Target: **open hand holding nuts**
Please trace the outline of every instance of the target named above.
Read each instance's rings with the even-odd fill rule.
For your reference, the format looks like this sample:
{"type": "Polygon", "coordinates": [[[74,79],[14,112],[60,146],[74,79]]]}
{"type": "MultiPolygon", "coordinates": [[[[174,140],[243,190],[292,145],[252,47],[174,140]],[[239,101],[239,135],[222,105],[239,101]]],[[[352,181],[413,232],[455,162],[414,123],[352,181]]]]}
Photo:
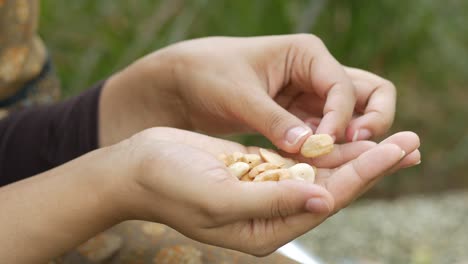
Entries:
{"type": "MultiPolygon", "coordinates": [[[[316,172],[316,168],[306,163],[299,163],[292,159],[283,157],[273,151],[260,148],[259,155],[255,154],[246,154],[239,152],[235,152],[227,155],[222,153],[219,158],[225,164],[232,175],[242,181],[277,181],[289,179],[300,180],[306,180],[313,183],[315,179],[316,172]]],[[[333,150],[333,140],[328,134],[319,134],[317,135],[311,135],[305,142],[301,149],[301,154],[306,157],[316,157],[328,154],[333,150]]]]}

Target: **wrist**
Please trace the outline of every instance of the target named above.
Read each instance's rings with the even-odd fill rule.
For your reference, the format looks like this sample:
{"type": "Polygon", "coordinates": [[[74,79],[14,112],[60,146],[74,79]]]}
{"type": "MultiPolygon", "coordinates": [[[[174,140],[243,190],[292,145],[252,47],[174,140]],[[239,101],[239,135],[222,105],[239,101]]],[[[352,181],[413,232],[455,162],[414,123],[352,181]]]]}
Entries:
{"type": "Polygon", "coordinates": [[[186,101],[181,91],[179,76],[177,68],[180,63],[178,63],[178,57],[180,57],[176,52],[172,52],[171,48],[166,48],[148,55],[135,63],[135,70],[142,75],[142,79],[147,85],[141,86],[141,101],[154,113],[158,113],[159,115],[156,125],[150,127],[171,127],[183,129],[189,129],[186,115],[186,101]]]}
{"type": "MultiPolygon", "coordinates": [[[[98,192],[102,201],[108,216],[118,222],[129,220],[150,220],[154,221],[158,218],[148,213],[148,211],[152,211],[157,207],[152,198],[157,194],[145,184],[147,174],[150,174],[148,167],[148,163],[152,163],[156,168],[160,160],[159,149],[154,143],[154,138],[148,137],[148,133],[140,132],[138,134],[111,146],[98,150],[100,151],[96,169],[99,175],[102,175],[102,182],[94,185],[97,186],[104,186],[107,188],[99,188],[98,192]],[[103,156],[105,161],[99,161],[103,156]],[[150,204],[147,200],[151,200],[150,204]]],[[[151,175],[151,180],[157,181],[157,175],[151,175]]]]}
{"type": "Polygon", "coordinates": [[[117,73],[110,77],[103,88],[100,100],[99,113],[99,135],[101,146],[106,146],[114,144],[133,135],[147,128],[158,126],[166,126],[182,128],[187,128],[180,114],[183,105],[175,87],[171,74],[168,60],[161,56],[156,52],[134,63],[122,71],[117,73]]]}
{"type": "Polygon", "coordinates": [[[121,164],[115,173],[118,174],[117,180],[110,179],[116,183],[114,188],[106,195],[109,197],[114,197],[114,203],[119,204],[119,215],[124,217],[124,220],[144,220],[156,222],[162,222],[164,213],[167,209],[167,205],[171,203],[167,196],[163,195],[168,191],[165,187],[163,174],[167,176],[166,172],[171,161],[170,157],[175,154],[170,151],[167,147],[173,144],[164,138],[165,128],[152,128],[139,133],[132,137],[115,145],[111,155],[119,158],[112,163],[117,164],[121,164]]]}
{"type": "Polygon", "coordinates": [[[134,198],[133,188],[134,186],[132,180],[133,168],[130,164],[127,153],[125,153],[125,149],[121,146],[124,142],[114,145],[99,149],[84,156],[89,161],[84,161],[84,164],[94,164],[88,167],[90,170],[87,174],[85,181],[88,182],[90,193],[95,194],[94,200],[97,201],[96,210],[101,217],[111,226],[126,220],[132,219],[132,215],[129,209],[130,199],[134,198]]]}

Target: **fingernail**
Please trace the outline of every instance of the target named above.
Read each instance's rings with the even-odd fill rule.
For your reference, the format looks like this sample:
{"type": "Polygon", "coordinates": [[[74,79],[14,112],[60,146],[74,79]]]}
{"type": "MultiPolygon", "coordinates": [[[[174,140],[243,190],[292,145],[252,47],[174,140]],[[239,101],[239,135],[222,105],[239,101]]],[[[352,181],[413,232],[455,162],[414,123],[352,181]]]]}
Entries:
{"type": "Polygon", "coordinates": [[[400,156],[400,160],[401,159],[406,155],[406,153],[403,149],[400,156]]]}
{"type": "Polygon", "coordinates": [[[352,142],[355,142],[357,139],[359,135],[360,131],[361,130],[355,130],[354,134],[352,138],[352,142]]]}
{"type": "Polygon", "coordinates": [[[360,130],[356,130],[353,136],[352,140],[353,142],[359,140],[366,140],[372,137],[372,134],[370,130],[366,129],[358,129],[360,130]]]}
{"type": "Polygon", "coordinates": [[[419,165],[420,163],[421,165],[421,160],[418,161],[418,162],[404,166],[403,168],[408,168],[419,165]]]}
{"type": "Polygon", "coordinates": [[[311,132],[310,128],[307,128],[299,126],[300,127],[295,127],[290,129],[286,134],[286,139],[287,143],[291,145],[295,145],[305,136],[309,133],[311,132]]]}
{"type": "Polygon", "coordinates": [[[306,210],[312,213],[328,213],[330,212],[330,208],[328,204],[324,199],[320,198],[310,198],[306,203],[306,210]]]}
{"type": "Polygon", "coordinates": [[[401,168],[403,169],[410,168],[418,165],[421,164],[421,160],[418,161],[418,162],[404,166],[404,167],[401,168]]]}

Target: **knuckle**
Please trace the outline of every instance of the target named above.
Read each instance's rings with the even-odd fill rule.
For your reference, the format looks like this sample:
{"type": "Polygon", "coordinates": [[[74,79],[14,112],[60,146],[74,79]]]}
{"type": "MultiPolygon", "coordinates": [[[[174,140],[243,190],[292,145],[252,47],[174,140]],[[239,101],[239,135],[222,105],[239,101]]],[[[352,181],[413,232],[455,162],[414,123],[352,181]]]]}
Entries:
{"type": "Polygon", "coordinates": [[[351,163],[352,169],[356,176],[359,181],[359,183],[362,187],[365,184],[366,180],[362,175],[362,169],[361,162],[358,157],[358,159],[351,160],[351,163]]]}
{"type": "Polygon", "coordinates": [[[154,142],[160,140],[166,133],[171,132],[172,129],[168,128],[160,127],[156,127],[154,128],[149,128],[142,131],[130,137],[130,142],[134,144],[144,144],[150,142],[154,142]]]}
{"type": "Polygon", "coordinates": [[[396,95],[397,91],[396,87],[395,87],[394,83],[388,80],[383,80],[383,82],[381,86],[381,88],[385,91],[389,92],[395,95],[396,95]]]}
{"type": "Polygon", "coordinates": [[[375,136],[380,136],[386,133],[391,126],[393,122],[394,117],[393,116],[389,116],[381,112],[377,111],[376,111],[374,115],[372,128],[370,127],[372,131],[375,136]]]}
{"type": "Polygon", "coordinates": [[[348,86],[350,87],[349,91],[351,100],[356,101],[357,101],[358,97],[358,90],[355,85],[353,85],[351,81],[349,81],[350,85],[348,86]]]}
{"type": "Polygon", "coordinates": [[[267,117],[265,121],[267,126],[270,130],[271,131],[276,131],[280,128],[281,128],[284,122],[282,114],[277,110],[273,111],[267,116],[267,117]]]}
{"type": "Polygon", "coordinates": [[[313,45],[324,45],[322,39],[317,36],[313,34],[300,33],[302,34],[297,34],[296,36],[298,43],[303,43],[308,45],[312,44],[313,45]]]}
{"type": "Polygon", "coordinates": [[[396,90],[396,88],[393,82],[389,81],[391,80],[384,79],[383,82],[384,86],[387,87],[389,88],[387,89],[396,90]]]}

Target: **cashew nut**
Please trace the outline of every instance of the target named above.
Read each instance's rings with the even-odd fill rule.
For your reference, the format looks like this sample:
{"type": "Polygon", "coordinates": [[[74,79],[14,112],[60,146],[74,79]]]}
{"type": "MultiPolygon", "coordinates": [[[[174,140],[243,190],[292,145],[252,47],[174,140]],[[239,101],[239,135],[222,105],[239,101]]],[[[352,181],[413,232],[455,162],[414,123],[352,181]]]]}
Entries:
{"type": "Polygon", "coordinates": [[[312,158],[328,154],[329,153],[333,150],[334,146],[333,139],[330,135],[326,134],[315,134],[317,135],[313,135],[309,136],[303,145],[301,149],[301,154],[305,157],[312,158]]]}
{"type": "Polygon", "coordinates": [[[284,165],[285,165],[285,161],[283,157],[282,157],[278,154],[273,152],[266,149],[261,148],[260,147],[259,152],[261,156],[266,162],[278,165],[280,167],[284,165]]]}
{"type": "Polygon", "coordinates": [[[231,174],[239,179],[249,171],[250,167],[247,163],[243,162],[236,162],[227,167],[231,174]]]}
{"type": "Polygon", "coordinates": [[[299,163],[289,168],[288,169],[289,172],[292,178],[297,179],[297,178],[301,178],[308,181],[313,183],[315,179],[315,172],[314,167],[310,165],[305,163],[299,163]]]}
{"type": "Polygon", "coordinates": [[[277,169],[281,167],[275,164],[266,162],[267,163],[262,163],[253,168],[252,169],[248,174],[250,178],[254,178],[259,174],[264,172],[268,170],[277,169]]]}
{"type": "Polygon", "coordinates": [[[277,181],[281,178],[283,178],[288,177],[289,173],[290,172],[286,169],[275,169],[273,170],[269,170],[259,174],[260,175],[257,175],[253,181],[255,182],[262,181],[277,181]]]}

